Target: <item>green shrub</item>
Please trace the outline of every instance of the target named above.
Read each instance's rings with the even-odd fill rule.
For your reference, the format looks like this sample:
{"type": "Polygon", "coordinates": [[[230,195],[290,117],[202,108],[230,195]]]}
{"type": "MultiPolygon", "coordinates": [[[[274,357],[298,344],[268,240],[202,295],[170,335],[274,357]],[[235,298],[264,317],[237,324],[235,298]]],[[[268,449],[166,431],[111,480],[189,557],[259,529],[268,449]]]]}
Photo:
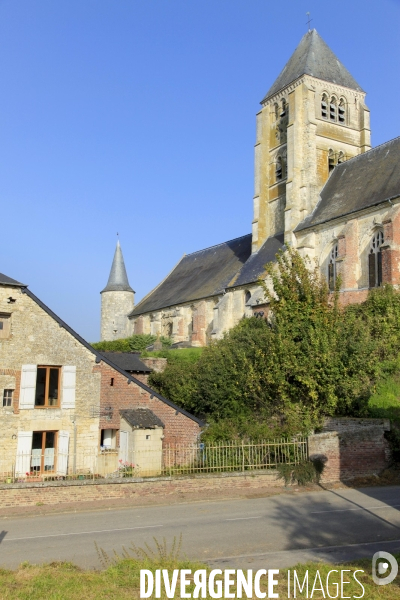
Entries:
{"type": "MultiPolygon", "coordinates": [[[[157,337],[149,334],[135,334],[129,337],[110,341],[102,341],[91,344],[97,350],[101,352],[140,352],[145,351],[146,347],[150,346],[156,341],[157,337]]],[[[165,349],[170,347],[172,342],[171,338],[161,337],[160,340],[165,349]]]]}
{"type": "Polygon", "coordinates": [[[293,465],[285,463],[278,463],[277,468],[279,478],[284,479],[285,485],[296,482],[300,486],[304,486],[308,484],[319,482],[324,468],[324,463],[322,459],[317,458],[315,459],[302,461],[297,464],[293,465]]]}

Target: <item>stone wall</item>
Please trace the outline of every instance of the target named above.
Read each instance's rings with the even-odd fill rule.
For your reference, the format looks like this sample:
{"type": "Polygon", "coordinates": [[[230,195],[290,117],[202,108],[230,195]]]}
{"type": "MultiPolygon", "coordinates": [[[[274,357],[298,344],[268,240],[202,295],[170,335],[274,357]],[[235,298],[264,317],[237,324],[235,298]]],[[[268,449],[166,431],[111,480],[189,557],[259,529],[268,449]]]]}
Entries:
{"type": "Polygon", "coordinates": [[[37,431],[68,431],[71,445],[74,433],[74,417],[77,421],[77,449],[80,454],[85,451],[94,452],[99,446],[99,420],[92,413],[92,408],[98,408],[100,400],[100,375],[93,372],[96,356],[81,344],[64,328],[32,299],[18,288],[0,286],[0,312],[11,313],[11,330],[8,339],[0,339],[0,395],[2,399],[4,389],[14,389],[12,408],[0,407],[0,461],[3,465],[14,464],[17,450],[17,438],[19,432],[37,431]],[[54,408],[39,408],[19,409],[20,393],[21,367],[30,364],[62,367],[67,366],[76,366],[75,408],[62,408],[63,394],[61,385],[61,396],[59,406],[54,408]],[[11,304],[7,301],[10,296],[16,301],[11,304]]]}
{"type": "Polygon", "coordinates": [[[101,294],[101,340],[113,340],[127,337],[132,334],[132,324],[127,315],[134,309],[134,292],[126,291],[103,291],[101,294]]]}
{"type": "Polygon", "coordinates": [[[163,372],[165,369],[167,365],[167,359],[165,358],[153,357],[140,357],[141,362],[142,362],[149,368],[156,372],[163,372]]]}

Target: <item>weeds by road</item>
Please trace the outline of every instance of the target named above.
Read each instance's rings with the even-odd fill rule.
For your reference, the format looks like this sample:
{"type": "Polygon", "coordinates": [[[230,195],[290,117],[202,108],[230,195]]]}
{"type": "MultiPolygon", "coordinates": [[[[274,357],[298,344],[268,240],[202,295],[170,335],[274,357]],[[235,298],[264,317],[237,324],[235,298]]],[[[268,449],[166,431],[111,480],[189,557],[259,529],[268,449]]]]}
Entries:
{"type": "MultiPolygon", "coordinates": [[[[157,569],[190,569],[194,571],[205,566],[192,561],[178,560],[171,560],[167,557],[162,560],[148,559],[139,560],[131,558],[122,560],[102,571],[85,571],[70,563],[55,563],[39,566],[23,564],[17,571],[0,570],[0,600],[99,600],[111,600],[139,599],[139,585],[140,569],[148,569],[154,572],[157,569]]],[[[303,581],[307,568],[309,572],[309,597],[316,599],[324,598],[322,591],[315,591],[311,597],[311,592],[317,569],[326,592],[326,580],[328,572],[334,569],[350,569],[353,573],[357,568],[366,571],[356,576],[365,589],[363,597],[367,600],[397,600],[400,596],[400,577],[387,586],[376,586],[371,579],[371,560],[361,560],[349,564],[337,566],[313,563],[295,566],[299,580],[303,581]]],[[[344,596],[361,596],[362,589],[347,572],[346,579],[353,582],[345,585],[344,596]]],[[[287,598],[287,570],[282,570],[279,575],[279,585],[277,590],[280,598],[287,598]]],[[[330,592],[333,598],[335,594],[334,582],[340,581],[340,574],[332,573],[330,577],[330,592]]],[[[307,598],[304,590],[302,594],[297,591],[297,598],[307,598]]],[[[174,598],[180,599],[179,591],[174,598]]],[[[291,579],[293,582],[293,569],[291,569],[291,579]]],[[[340,585],[338,598],[341,598],[340,585]]],[[[294,597],[292,588],[290,597],[294,597]]]]}

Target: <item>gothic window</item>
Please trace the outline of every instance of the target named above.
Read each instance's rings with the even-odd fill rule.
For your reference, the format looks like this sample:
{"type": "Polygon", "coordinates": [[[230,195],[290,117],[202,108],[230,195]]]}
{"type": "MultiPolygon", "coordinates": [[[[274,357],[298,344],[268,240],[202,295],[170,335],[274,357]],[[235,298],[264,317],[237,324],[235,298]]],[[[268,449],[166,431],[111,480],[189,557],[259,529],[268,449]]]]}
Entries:
{"type": "Polygon", "coordinates": [[[323,94],[321,102],[321,114],[322,118],[327,119],[328,117],[328,98],[327,94],[323,94]]]}
{"type": "Polygon", "coordinates": [[[335,287],[337,274],[336,269],[336,261],[338,257],[338,244],[336,243],[332,248],[329,259],[328,268],[328,286],[330,291],[334,291],[335,287]]]}
{"type": "Polygon", "coordinates": [[[286,100],[284,99],[282,99],[282,104],[281,102],[282,108],[280,116],[282,117],[286,116],[286,108],[287,110],[286,100]]]}
{"type": "Polygon", "coordinates": [[[329,118],[330,120],[335,122],[337,119],[337,102],[335,98],[333,96],[330,101],[329,110],[329,118]]]}
{"type": "Polygon", "coordinates": [[[345,155],[343,151],[340,151],[338,155],[337,164],[340,164],[344,162],[345,160],[345,155]]]}
{"type": "Polygon", "coordinates": [[[275,120],[278,120],[279,116],[279,107],[277,103],[275,103],[274,106],[275,120]]]}
{"type": "Polygon", "coordinates": [[[283,165],[282,158],[279,156],[276,161],[275,173],[276,177],[276,181],[278,181],[282,180],[283,176],[283,165]]]}
{"type": "Polygon", "coordinates": [[[338,122],[344,124],[345,122],[345,102],[343,98],[341,98],[338,107],[338,122]]]}
{"type": "Polygon", "coordinates": [[[370,244],[370,248],[368,256],[369,288],[378,287],[382,285],[382,256],[381,247],[384,242],[384,235],[382,230],[378,230],[375,234],[372,239],[370,244]]]}
{"type": "Polygon", "coordinates": [[[251,296],[251,292],[250,291],[246,291],[245,294],[245,304],[247,304],[250,300],[251,296]]]}

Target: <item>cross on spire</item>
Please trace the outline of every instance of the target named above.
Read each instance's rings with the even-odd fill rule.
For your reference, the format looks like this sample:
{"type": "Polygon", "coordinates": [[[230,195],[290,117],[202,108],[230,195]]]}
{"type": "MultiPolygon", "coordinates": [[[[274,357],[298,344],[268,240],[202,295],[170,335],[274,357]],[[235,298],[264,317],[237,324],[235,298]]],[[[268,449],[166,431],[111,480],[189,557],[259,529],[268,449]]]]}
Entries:
{"type": "Polygon", "coordinates": [[[311,27],[310,29],[310,24],[313,19],[310,19],[310,12],[307,12],[306,14],[308,17],[307,26],[308,24],[308,29],[310,32],[311,27]]]}

